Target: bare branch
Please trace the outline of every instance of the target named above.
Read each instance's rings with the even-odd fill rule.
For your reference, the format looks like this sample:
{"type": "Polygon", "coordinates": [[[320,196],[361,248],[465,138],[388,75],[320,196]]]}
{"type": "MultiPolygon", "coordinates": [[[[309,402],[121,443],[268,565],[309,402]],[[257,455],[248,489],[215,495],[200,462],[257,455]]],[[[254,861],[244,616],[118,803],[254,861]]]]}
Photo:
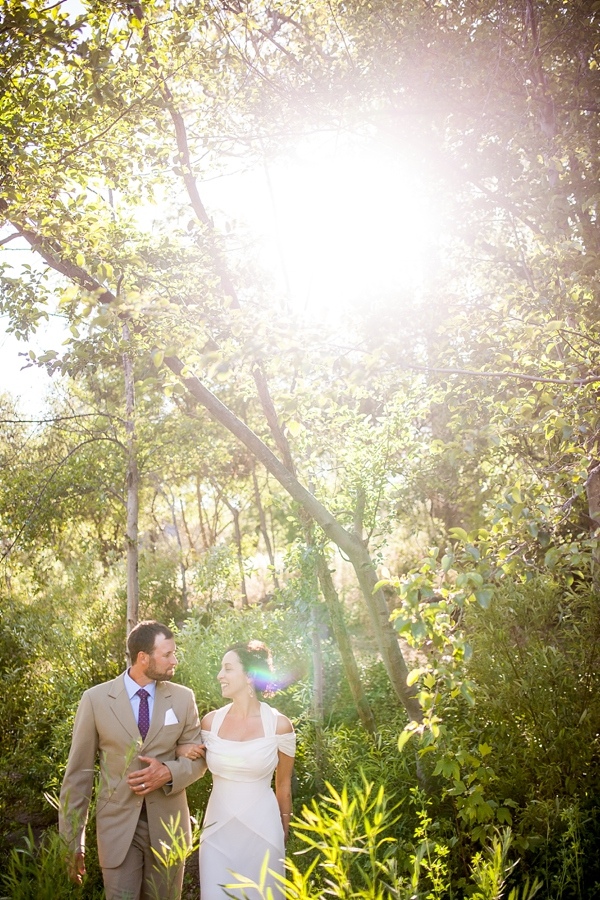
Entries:
{"type": "Polygon", "coordinates": [[[1,240],[0,241],[0,246],[3,246],[15,239],[21,237],[21,234],[18,232],[16,232],[1,240]]]}
{"type": "Polygon", "coordinates": [[[430,373],[460,375],[466,375],[481,378],[488,378],[499,379],[506,378],[537,383],[553,384],[576,387],[600,382],[600,374],[572,380],[546,377],[539,375],[532,375],[518,372],[502,371],[487,372],[482,370],[475,370],[455,368],[435,367],[407,363],[403,368],[430,373]]]}
{"type": "Polygon", "coordinates": [[[108,413],[95,412],[91,413],[86,413],[76,414],[69,416],[59,416],[47,418],[27,419],[18,418],[16,419],[0,419],[0,424],[54,424],[63,421],[77,420],[89,417],[97,418],[102,417],[111,420],[121,421],[119,417],[114,416],[108,413]]]}

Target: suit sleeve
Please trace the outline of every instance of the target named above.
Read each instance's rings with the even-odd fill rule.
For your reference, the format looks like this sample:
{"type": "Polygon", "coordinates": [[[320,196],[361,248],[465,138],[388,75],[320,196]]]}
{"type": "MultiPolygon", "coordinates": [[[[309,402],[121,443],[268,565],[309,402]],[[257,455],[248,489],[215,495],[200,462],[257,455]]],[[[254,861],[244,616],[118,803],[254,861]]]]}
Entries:
{"type": "MultiPolygon", "coordinates": [[[[164,790],[168,793],[175,793],[181,791],[204,775],[206,771],[206,764],[203,759],[191,760],[185,757],[181,757],[177,759],[167,760],[166,763],[172,774],[172,786],[165,786],[164,790]]],[[[201,743],[201,733],[199,716],[193,692],[188,689],[188,700],[185,717],[184,727],[178,739],[176,744],[201,743]]]]}
{"type": "Polygon", "coordinates": [[[91,700],[85,692],[79,704],[74,723],[72,742],[60,795],[59,818],[59,831],[67,842],[72,852],[85,851],[85,831],[94,784],[95,764],[98,747],[98,735],[91,700]]]}

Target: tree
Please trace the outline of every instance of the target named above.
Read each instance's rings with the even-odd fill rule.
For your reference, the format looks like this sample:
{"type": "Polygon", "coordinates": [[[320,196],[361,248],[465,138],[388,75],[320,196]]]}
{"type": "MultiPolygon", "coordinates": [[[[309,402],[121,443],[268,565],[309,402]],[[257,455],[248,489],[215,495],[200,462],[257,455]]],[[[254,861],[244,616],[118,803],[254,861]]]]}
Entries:
{"type": "MultiPolygon", "coordinates": [[[[438,191],[441,222],[453,223],[463,211],[461,228],[439,249],[445,308],[416,334],[399,329],[399,341],[380,341],[370,377],[383,387],[388,416],[399,371],[428,372],[407,380],[405,407],[452,405],[455,410],[432,445],[454,473],[458,456],[471,485],[487,473],[508,475],[512,459],[529,460],[508,443],[495,450],[499,422],[481,428],[481,408],[499,400],[519,421],[531,406],[531,386],[575,372],[574,389],[584,387],[593,363],[593,342],[586,359],[569,344],[569,331],[589,331],[588,321],[570,326],[562,308],[565,264],[582,263],[568,277],[568,288],[591,297],[595,199],[590,192],[597,139],[592,97],[594,11],[550,2],[541,7],[528,1],[505,10],[490,2],[477,3],[472,16],[462,2],[420,8],[411,3],[335,6],[333,18],[312,4],[296,13],[256,10],[254,19],[232,7],[199,21],[194,6],[154,3],[118,7],[108,25],[108,10],[90,9],[85,38],[57,12],[43,14],[38,50],[39,67],[29,58],[14,70],[6,108],[15,100],[15,89],[45,90],[47,122],[62,123],[63,138],[58,148],[52,127],[34,129],[35,167],[23,149],[11,169],[20,190],[6,189],[3,209],[10,224],[52,267],[84,289],[84,297],[68,293],[62,303],[75,325],[91,316],[96,328],[126,318],[138,332],[139,351],[159,356],[197,399],[252,452],[333,541],[352,559],[394,688],[415,719],[420,712],[405,684],[407,671],[388,619],[389,609],[365,541],[329,507],[324,480],[322,501],[295,478],[278,435],[284,416],[268,407],[273,375],[268,363],[271,345],[283,338],[273,304],[268,322],[258,308],[263,296],[246,264],[224,265],[229,239],[215,231],[198,189],[206,121],[211,123],[208,160],[227,143],[240,153],[257,134],[273,150],[274,133],[286,116],[308,128],[323,115],[337,125],[340,98],[351,95],[360,116],[372,121],[380,139],[396,141],[399,121],[404,143],[423,157],[422,166],[438,191]],[[149,184],[174,194],[174,227],[143,234],[126,215],[149,194],[149,184]],[[250,428],[217,397],[228,377],[250,397],[254,380],[263,411],[254,406],[250,428]],[[510,346],[522,348],[518,368],[501,367],[508,332],[489,332],[489,315],[505,329],[506,313],[511,314],[510,346]],[[459,447],[465,424],[476,437],[475,448],[486,453],[483,465],[468,466],[469,444],[459,447]],[[133,166],[114,146],[141,134],[133,166]],[[67,93],[48,95],[48,72],[66,80],[67,93]],[[172,172],[158,174],[171,150],[178,155],[172,172]],[[515,378],[527,385],[514,402],[509,395],[515,378]],[[561,143],[580,148],[563,164],[561,143]],[[48,41],[60,29],[62,58],[48,41]],[[119,192],[118,203],[106,203],[107,192],[119,192]],[[586,250],[564,247],[566,236],[586,250]],[[269,448],[271,441],[279,448],[283,465],[269,448]],[[91,136],[80,138],[83,121],[91,136]],[[548,347],[548,333],[560,337],[548,347]],[[533,360],[529,347],[541,344],[533,360]],[[60,183],[51,177],[59,164],[60,183]]],[[[85,343],[72,347],[56,365],[74,374],[85,357],[85,343]]],[[[356,387],[347,376],[343,404],[351,397],[346,423],[361,418],[356,387]]],[[[9,59],[23,32],[23,19],[15,14],[8,29],[9,59]]],[[[367,494],[359,479],[345,490],[354,500],[355,519],[367,494]]],[[[547,426],[559,416],[559,397],[543,408],[547,426]]],[[[4,304],[18,322],[15,285],[4,304]]],[[[580,466],[582,443],[565,453],[580,466]]],[[[276,391],[283,396],[285,377],[280,372],[276,391]]],[[[12,136],[23,147],[18,120],[12,136]]],[[[321,367],[330,354],[310,357],[321,367]]],[[[479,502],[494,503],[491,490],[479,502]]],[[[459,520],[446,516],[446,529],[459,520]]]]}

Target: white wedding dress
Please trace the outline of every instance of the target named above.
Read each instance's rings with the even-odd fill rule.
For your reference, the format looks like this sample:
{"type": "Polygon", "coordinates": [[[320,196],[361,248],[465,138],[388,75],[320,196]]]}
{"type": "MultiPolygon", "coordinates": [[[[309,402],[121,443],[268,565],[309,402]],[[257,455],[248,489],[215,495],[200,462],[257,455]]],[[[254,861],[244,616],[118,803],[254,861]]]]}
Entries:
{"type": "MultiPolygon", "coordinates": [[[[262,702],[260,713],[265,736],[247,741],[236,741],[220,738],[218,732],[232,704],[217,709],[213,717],[211,731],[202,730],[202,740],[206,747],[206,761],[213,778],[213,784],[204,819],[200,842],[200,870],[201,900],[224,900],[229,897],[258,900],[260,892],[246,888],[222,888],[240,881],[233,872],[258,884],[265,857],[268,853],[268,868],[283,875],[285,850],[283,830],[277,800],[271,785],[273,773],[278,763],[278,751],[293,757],[295,753],[295,733],[276,735],[277,710],[262,702]]],[[[282,898],[283,894],[275,879],[268,874],[266,885],[272,887],[274,898],[282,898]]]]}

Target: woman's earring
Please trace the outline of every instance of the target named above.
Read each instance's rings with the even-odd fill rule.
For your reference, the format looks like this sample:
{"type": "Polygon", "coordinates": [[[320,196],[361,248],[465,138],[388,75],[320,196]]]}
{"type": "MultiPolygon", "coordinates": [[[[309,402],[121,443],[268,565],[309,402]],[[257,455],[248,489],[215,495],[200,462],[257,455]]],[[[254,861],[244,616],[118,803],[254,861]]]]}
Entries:
{"type": "Polygon", "coordinates": [[[255,696],[255,693],[253,688],[251,684],[248,685],[249,696],[252,698],[255,696]]]}

